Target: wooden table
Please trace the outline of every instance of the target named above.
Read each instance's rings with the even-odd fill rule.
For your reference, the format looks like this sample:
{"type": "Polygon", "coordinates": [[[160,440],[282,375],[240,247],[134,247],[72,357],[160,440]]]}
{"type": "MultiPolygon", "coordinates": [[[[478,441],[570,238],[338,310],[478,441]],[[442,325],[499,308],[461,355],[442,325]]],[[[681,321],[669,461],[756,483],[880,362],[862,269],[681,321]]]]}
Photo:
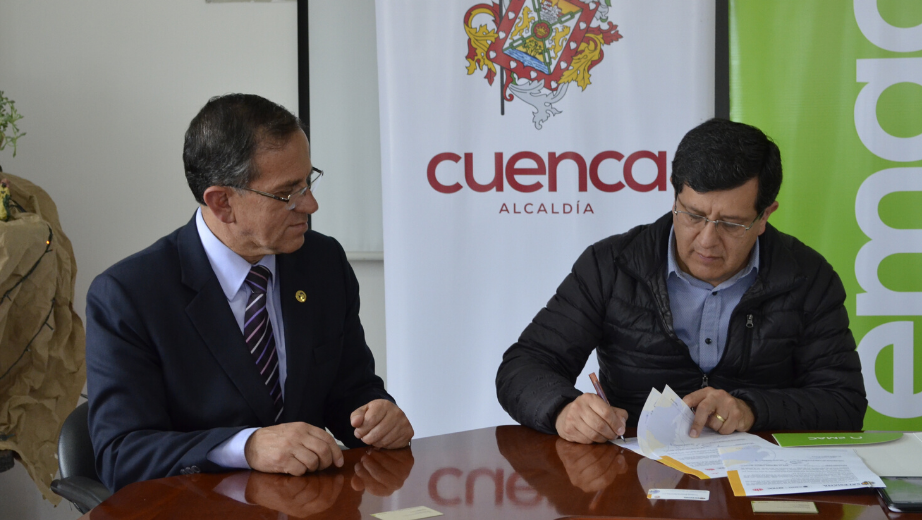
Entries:
{"type": "Polygon", "coordinates": [[[292,518],[373,520],[372,513],[423,505],[444,513],[440,520],[463,519],[651,518],[790,520],[798,518],[821,519],[922,519],[922,515],[894,514],[886,510],[873,490],[863,490],[752,498],[734,497],[727,479],[699,480],[611,444],[589,446],[574,444],[519,426],[502,426],[414,440],[411,448],[393,451],[358,449],[345,451],[345,466],[302,477],[294,477],[245,471],[220,474],[198,474],[160,479],[128,485],[81,519],[101,520],[154,519],[279,519],[292,518]],[[819,515],[753,514],[751,500],[813,500],[819,511],[819,515]],[[655,487],[710,490],[709,502],[647,500],[644,490],[655,487]],[[239,499],[230,498],[236,492],[239,499]]]}

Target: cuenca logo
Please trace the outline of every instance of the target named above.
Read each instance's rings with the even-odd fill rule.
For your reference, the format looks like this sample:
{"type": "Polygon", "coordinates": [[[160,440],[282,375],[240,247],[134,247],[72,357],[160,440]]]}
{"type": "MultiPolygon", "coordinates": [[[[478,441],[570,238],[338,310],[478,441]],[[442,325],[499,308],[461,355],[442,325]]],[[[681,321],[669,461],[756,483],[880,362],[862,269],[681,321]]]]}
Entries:
{"type": "Polygon", "coordinates": [[[603,47],[622,38],[617,26],[606,20],[611,0],[585,2],[578,0],[511,0],[504,9],[505,2],[474,5],[464,16],[464,27],[468,37],[467,72],[469,76],[477,70],[487,69],[485,80],[492,85],[499,69],[502,103],[518,98],[533,107],[533,124],[538,131],[550,117],[562,112],[552,106],[563,98],[570,83],[575,81],[583,91],[591,84],[589,71],[604,59],[603,47]],[[474,27],[475,20],[486,24],[474,27]]]}
{"type": "MultiPolygon", "coordinates": [[[[498,75],[501,92],[501,115],[505,103],[518,99],[534,108],[532,122],[538,131],[553,116],[562,112],[553,105],[563,99],[572,81],[584,91],[591,83],[590,71],[604,59],[603,47],[622,39],[617,26],[607,19],[612,0],[501,0],[497,3],[473,5],[464,15],[464,28],[468,38],[467,73],[472,76],[477,70],[486,71],[485,78],[491,86],[498,75]]],[[[434,190],[443,194],[454,194],[466,188],[478,193],[511,191],[526,193],[558,191],[558,167],[563,164],[564,183],[576,183],[581,194],[590,190],[613,194],[626,188],[635,192],[666,191],[667,152],[640,150],[626,155],[614,150],[605,150],[587,158],[575,151],[539,153],[524,151],[508,154],[495,151],[493,174],[474,175],[474,153],[443,152],[432,157],[427,166],[427,180],[434,190]],[[653,168],[647,162],[635,172],[635,162],[645,159],[653,162],[653,168]]],[[[513,215],[573,215],[596,214],[591,202],[583,200],[558,201],[539,195],[533,200],[519,200],[498,203],[498,213],[513,215]]]]}
{"type": "MultiPolygon", "coordinates": [[[[548,152],[547,161],[537,153],[526,151],[515,153],[505,160],[502,152],[494,152],[494,168],[492,180],[483,184],[474,177],[474,153],[463,153],[463,177],[458,166],[453,168],[449,165],[438,168],[443,163],[462,163],[462,156],[451,152],[437,154],[428,162],[427,179],[431,187],[439,193],[452,194],[463,190],[462,178],[467,187],[475,192],[482,193],[491,191],[504,192],[507,184],[514,192],[531,193],[546,189],[548,193],[558,192],[558,168],[568,160],[576,169],[578,192],[588,192],[590,183],[596,190],[607,193],[614,193],[626,188],[636,192],[665,191],[667,176],[667,155],[665,151],[654,152],[645,150],[635,152],[626,157],[618,151],[606,150],[595,155],[588,164],[581,154],[570,151],[562,153],[548,152]],[[605,182],[599,170],[606,161],[624,162],[621,167],[623,181],[605,182]],[[645,183],[638,180],[634,173],[635,164],[644,158],[655,164],[655,176],[651,182],[645,183]],[[441,171],[441,181],[437,174],[441,171]]],[[[498,213],[521,214],[571,214],[595,214],[590,203],[581,204],[577,201],[573,203],[554,204],[540,203],[502,203],[498,213]]]]}

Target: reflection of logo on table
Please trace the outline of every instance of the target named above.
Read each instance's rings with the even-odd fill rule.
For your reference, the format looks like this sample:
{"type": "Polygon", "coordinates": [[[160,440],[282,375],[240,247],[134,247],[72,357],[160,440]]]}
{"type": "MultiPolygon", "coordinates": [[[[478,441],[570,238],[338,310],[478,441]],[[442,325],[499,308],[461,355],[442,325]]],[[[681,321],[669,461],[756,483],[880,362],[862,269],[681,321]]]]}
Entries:
{"type": "Polygon", "coordinates": [[[504,9],[503,4],[477,4],[467,11],[464,18],[465,31],[468,36],[467,73],[472,74],[478,69],[488,69],[485,78],[491,86],[500,68],[501,77],[501,92],[503,101],[513,101],[516,97],[533,107],[533,124],[538,131],[550,117],[562,112],[553,106],[563,98],[570,83],[575,81],[583,91],[590,85],[590,70],[604,59],[602,47],[622,39],[617,26],[607,20],[611,0],[592,1],[570,0],[511,0],[504,9]]]}

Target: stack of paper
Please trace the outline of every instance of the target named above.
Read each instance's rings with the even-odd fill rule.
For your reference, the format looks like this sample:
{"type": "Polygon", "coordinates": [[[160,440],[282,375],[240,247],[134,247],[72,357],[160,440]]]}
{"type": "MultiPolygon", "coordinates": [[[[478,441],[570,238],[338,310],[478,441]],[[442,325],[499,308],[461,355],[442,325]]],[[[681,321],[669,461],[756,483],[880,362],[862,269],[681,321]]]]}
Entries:
{"type": "Polygon", "coordinates": [[[741,447],[723,447],[719,449],[721,459],[728,471],[728,476],[735,496],[755,496],[813,492],[870,487],[884,487],[884,482],[850,449],[791,449],[750,445],[741,447]]]}
{"type": "Polygon", "coordinates": [[[694,420],[694,413],[670,387],[666,386],[662,393],[652,389],[638,420],[638,438],[615,442],[637,453],[683,472],[703,479],[729,477],[735,496],[753,496],[810,492],[863,487],[884,487],[883,483],[852,450],[833,449],[813,450],[785,450],[757,436],[741,432],[724,435],[705,429],[697,439],[688,435],[694,420]]]}
{"type": "Polygon", "coordinates": [[[757,436],[746,433],[739,432],[728,435],[721,435],[709,429],[702,431],[698,438],[693,438],[688,435],[694,420],[694,413],[674,391],[667,385],[662,393],[652,389],[641,413],[638,423],[638,438],[631,442],[617,443],[628,449],[678,470],[703,479],[726,477],[727,473],[718,453],[718,447],[752,445],[774,446],[757,436]]]}

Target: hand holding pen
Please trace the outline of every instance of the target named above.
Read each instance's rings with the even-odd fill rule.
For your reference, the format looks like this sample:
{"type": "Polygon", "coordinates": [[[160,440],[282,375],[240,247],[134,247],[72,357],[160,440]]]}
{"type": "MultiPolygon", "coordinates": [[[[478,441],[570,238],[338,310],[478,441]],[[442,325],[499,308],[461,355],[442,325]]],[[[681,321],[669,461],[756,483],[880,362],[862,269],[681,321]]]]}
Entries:
{"type": "Polygon", "coordinates": [[[587,444],[608,442],[623,434],[628,414],[625,410],[611,406],[604,401],[602,397],[591,393],[584,393],[566,405],[559,411],[555,421],[555,428],[559,436],[567,441],[587,444]]]}
{"type": "MultiPolygon", "coordinates": [[[[605,394],[599,381],[595,373],[593,371],[589,376],[592,383],[596,391],[596,393],[606,404],[611,405],[605,394]]],[[[619,436],[622,441],[625,441],[623,434],[619,435],[619,436]]]]}

